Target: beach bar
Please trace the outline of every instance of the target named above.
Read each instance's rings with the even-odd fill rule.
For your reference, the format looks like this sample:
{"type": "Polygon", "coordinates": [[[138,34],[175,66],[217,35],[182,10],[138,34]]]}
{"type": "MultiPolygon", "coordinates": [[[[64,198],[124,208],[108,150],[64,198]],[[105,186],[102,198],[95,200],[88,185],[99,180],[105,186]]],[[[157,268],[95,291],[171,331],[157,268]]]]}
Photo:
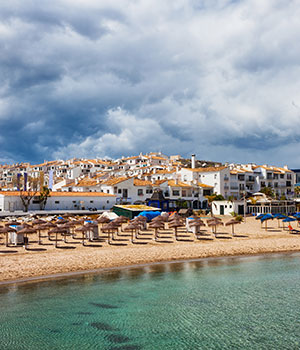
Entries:
{"type": "Polygon", "coordinates": [[[152,211],[159,212],[162,210],[159,208],[143,205],[114,205],[112,209],[114,213],[115,213],[120,216],[122,216],[121,215],[129,218],[132,219],[140,214],[141,212],[146,211],[152,211]]]}

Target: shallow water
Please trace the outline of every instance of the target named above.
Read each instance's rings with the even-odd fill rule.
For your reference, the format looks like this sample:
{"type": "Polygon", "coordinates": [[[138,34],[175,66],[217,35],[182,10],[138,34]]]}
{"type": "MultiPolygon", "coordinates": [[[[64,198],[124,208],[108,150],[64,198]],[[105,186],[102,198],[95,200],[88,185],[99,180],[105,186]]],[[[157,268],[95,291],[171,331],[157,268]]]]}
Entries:
{"type": "Polygon", "coordinates": [[[170,349],[174,350],[197,349],[300,349],[300,254],[291,255],[214,259],[178,263],[162,264],[111,271],[95,275],[90,274],[43,282],[9,285],[0,287],[0,349],[12,350],[25,349],[82,349],[129,350],[170,349]]]}

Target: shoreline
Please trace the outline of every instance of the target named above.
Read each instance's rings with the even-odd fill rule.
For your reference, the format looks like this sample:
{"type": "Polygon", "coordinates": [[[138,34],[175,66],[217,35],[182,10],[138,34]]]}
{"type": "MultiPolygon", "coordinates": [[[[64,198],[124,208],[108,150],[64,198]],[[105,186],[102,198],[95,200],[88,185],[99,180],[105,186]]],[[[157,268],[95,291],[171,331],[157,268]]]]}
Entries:
{"type": "Polygon", "coordinates": [[[72,241],[67,244],[62,244],[61,249],[57,249],[48,242],[44,245],[32,244],[32,251],[25,251],[23,247],[0,249],[0,286],[16,283],[22,283],[47,280],[91,273],[100,273],[109,269],[124,269],[132,267],[175,262],[181,262],[194,260],[252,256],[281,253],[291,253],[300,252],[300,236],[293,235],[279,227],[276,223],[270,224],[268,230],[263,229],[258,221],[253,218],[247,218],[247,222],[236,226],[236,236],[231,236],[231,228],[222,226],[221,237],[216,238],[211,235],[211,240],[197,240],[190,242],[159,243],[152,241],[146,245],[138,245],[130,244],[126,246],[92,245],[85,247],[72,241]]]}
{"type": "Polygon", "coordinates": [[[291,255],[300,253],[300,248],[296,249],[270,250],[262,250],[259,252],[255,252],[251,253],[247,252],[238,254],[233,253],[231,254],[209,255],[196,258],[191,257],[189,258],[175,258],[171,260],[159,260],[147,261],[139,263],[116,265],[112,264],[112,266],[101,267],[93,269],[69,271],[44,275],[39,275],[16,279],[0,280],[0,288],[3,287],[15,284],[38,283],[42,282],[74,277],[90,274],[99,274],[112,271],[138,268],[145,267],[150,267],[154,265],[184,263],[204,261],[210,261],[234,258],[243,259],[247,259],[257,257],[265,257],[291,255]]]}
{"type": "Polygon", "coordinates": [[[0,287],[15,284],[38,283],[45,281],[49,281],[72,277],[80,276],[88,274],[99,274],[112,271],[121,270],[131,269],[145,267],[149,267],[162,264],[191,263],[189,262],[213,261],[234,258],[243,259],[247,259],[257,257],[268,257],[275,256],[280,257],[286,255],[291,255],[295,254],[300,253],[300,249],[295,251],[282,251],[272,252],[258,253],[239,255],[229,255],[211,256],[199,258],[183,259],[172,260],[162,261],[156,261],[138,264],[117,266],[87,270],[77,271],[73,271],[62,273],[47,275],[36,276],[22,279],[12,280],[8,280],[0,281],[0,287]]]}

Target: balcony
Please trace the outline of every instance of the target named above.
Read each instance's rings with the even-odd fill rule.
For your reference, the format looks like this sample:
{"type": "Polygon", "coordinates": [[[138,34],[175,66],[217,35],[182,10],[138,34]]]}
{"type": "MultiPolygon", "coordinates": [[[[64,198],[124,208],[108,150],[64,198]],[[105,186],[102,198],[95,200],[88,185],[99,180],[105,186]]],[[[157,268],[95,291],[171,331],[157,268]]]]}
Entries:
{"type": "Polygon", "coordinates": [[[240,188],[238,186],[232,185],[230,187],[231,190],[237,190],[240,188]]]}
{"type": "Polygon", "coordinates": [[[229,177],[225,175],[224,177],[224,181],[229,181],[229,177]]]}

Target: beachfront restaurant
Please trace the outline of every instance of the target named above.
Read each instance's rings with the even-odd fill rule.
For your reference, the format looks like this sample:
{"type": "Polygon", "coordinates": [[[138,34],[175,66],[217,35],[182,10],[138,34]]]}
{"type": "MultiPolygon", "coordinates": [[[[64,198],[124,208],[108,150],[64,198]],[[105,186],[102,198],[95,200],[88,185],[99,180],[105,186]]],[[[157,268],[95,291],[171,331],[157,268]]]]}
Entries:
{"type": "Polygon", "coordinates": [[[296,212],[296,205],[294,201],[284,201],[270,200],[272,201],[260,202],[255,204],[251,204],[247,203],[247,213],[250,214],[256,215],[263,214],[268,214],[266,213],[275,214],[279,213],[281,214],[288,215],[296,212]]]}

